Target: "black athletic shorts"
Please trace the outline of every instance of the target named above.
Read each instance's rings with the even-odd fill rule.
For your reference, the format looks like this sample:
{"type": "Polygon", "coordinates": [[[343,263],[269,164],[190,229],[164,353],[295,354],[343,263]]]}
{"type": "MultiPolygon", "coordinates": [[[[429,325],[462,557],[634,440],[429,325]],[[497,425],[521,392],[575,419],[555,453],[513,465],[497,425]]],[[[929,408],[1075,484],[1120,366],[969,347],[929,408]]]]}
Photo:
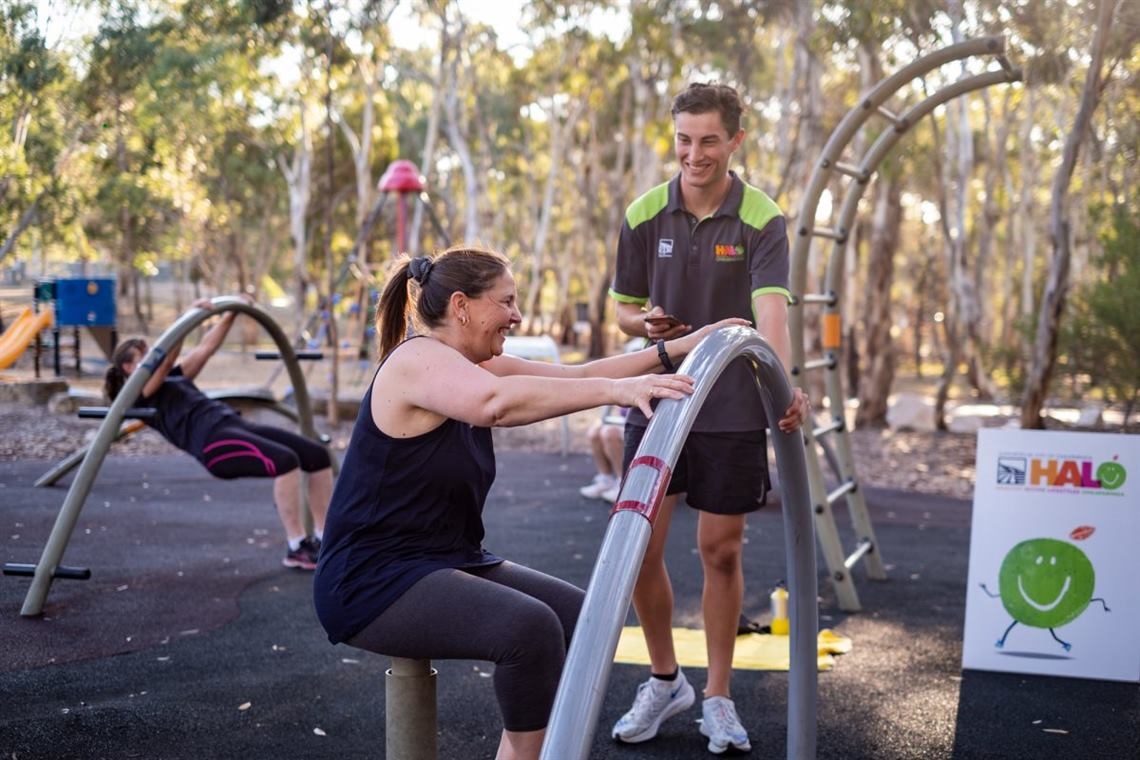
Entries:
{"type": "MultiPolygon", "coordinates": [[[[680,452],[666,494],[687,493],[686,500],[691,507],[714,514],[733,515],[754,512],[763,506],[771,486],[768,470],[766,430],[708,433],[694,432],[689,434],[680,452]]],[[[627,472],[647,428],[627,423],[625,427],[623,472],[627,472]]]]}

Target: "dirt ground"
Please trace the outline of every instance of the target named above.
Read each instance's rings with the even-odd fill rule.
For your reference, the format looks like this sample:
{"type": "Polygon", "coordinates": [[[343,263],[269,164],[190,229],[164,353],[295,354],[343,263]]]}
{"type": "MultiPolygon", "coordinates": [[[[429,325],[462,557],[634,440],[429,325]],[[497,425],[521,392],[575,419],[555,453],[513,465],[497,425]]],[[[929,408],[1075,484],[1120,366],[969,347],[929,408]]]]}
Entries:
{"type": "MultiPolygon", "coordinates": [[[[859,479],[868,485],[972,499],[974,475],[974,435],[946,434],[860,430],[851,435],[859,479]]],[[[100,421],[80,419],[74,414],[50,413],[45,408],[7,402],[0,405],[4,431],[0,438],[0,461],[30,459],[45,460],[45,471],[49,463],[60,459],[94,437],[100,421]]],[[[494,430],[497,448],[559,452],[562,440],[561,423],[556,420],[515,428],[494,430]]],[[[151,429],[143,431],[113,445],[111,456],[132,456],[168,452],[173,448],[151,429]]],[[[588,456],[586,430],[600,416],[595,410],[569,415],[571,456],[588,456]]],[[[341,420],[334,429],[325,417],[316,417],[316,429],[331,435],[333,448],[343,452],[351,432],[352,420],[341,420]]],[[[274,424],[283,418],[267,415],[264,421],[274,424]]]]}

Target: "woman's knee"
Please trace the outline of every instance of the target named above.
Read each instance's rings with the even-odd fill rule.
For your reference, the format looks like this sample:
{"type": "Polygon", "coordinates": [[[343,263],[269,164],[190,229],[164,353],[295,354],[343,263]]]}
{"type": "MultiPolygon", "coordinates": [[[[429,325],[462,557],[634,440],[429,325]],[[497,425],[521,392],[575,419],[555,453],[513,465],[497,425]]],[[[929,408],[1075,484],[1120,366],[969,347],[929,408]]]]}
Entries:
{"type": "Polygon", "coordinates": [[[558,616],[551,607],[540,601],[536,600],[511,614],[511,621],[506,630],[505,640],[501,642],[502,648],[502,659],[523,663],[548,662],[552,660],[560,663],[564,658],[569,632],[563,631],[563,626],[558,616]]]}

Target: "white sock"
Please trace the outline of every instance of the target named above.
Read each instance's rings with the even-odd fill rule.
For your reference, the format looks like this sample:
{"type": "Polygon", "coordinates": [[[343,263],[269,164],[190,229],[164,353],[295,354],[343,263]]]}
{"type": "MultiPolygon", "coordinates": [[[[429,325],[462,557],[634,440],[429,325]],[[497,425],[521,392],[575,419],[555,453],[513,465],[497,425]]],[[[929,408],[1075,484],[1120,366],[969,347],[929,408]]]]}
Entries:
{"type": "Polygon", "coordinates": [[[302,541],[304,540],[305,536],[301,536],[297,537],[289,537],[287,541],[290,551],[296,551],[300,546],[302,541]]]}

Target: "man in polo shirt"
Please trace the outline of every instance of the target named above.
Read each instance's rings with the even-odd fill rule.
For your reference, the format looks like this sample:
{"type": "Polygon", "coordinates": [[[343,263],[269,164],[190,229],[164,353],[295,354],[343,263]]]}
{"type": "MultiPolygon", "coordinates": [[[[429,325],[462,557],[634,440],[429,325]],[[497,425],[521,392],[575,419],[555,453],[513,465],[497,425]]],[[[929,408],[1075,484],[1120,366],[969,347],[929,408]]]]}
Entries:
{"type": "MultiPolygon", "coordinates": [[[[754,318],[758,330],[772,346],[786,368],[791,364],[787,317],[789,260],[785,220],[773,201],[728,170],[729,159],[745,138],[740,123],[743,108],[736,90],[724,85],[694,83],[675,98],[672,109],[679,174],[630,204],[620,234],[611,296],[617,301],[618,326],[627,334],[662,341],[726,317],[754,318]]],[[[613,727],[613,738],[630,744],[654,738],[662,721],[692,706],[696,695],[678,667],[672,637],[673,594],[664,556],[664,547],[677,493],[686,492],[689,505],[699,510],[697,542],[704,572],[702,604],[709,666],[700,729],[711,753],[750,749],[750,741],[737,716],[730,692],[731,666],[743,595],[741,553],[746,514],[761,508],[769,488],[764,413],[750,367],[741,359],[729,365],[707,398],[684,445],[656,522],[634,591],[633,602],[645,636],[651,662],[651,678],[639,687],[633,706],[613,727]]],[[[628,417],[625,436],[625,467],[630,463],[649,422],[636,408],[628,417]]],[[[808,399],[797,388],[792,404],[778,422],[781,431],[795,431],[809,417],[808,399]]],[[[672,369],[667,355],[661,358],[668,372],[672,369]]]]}

